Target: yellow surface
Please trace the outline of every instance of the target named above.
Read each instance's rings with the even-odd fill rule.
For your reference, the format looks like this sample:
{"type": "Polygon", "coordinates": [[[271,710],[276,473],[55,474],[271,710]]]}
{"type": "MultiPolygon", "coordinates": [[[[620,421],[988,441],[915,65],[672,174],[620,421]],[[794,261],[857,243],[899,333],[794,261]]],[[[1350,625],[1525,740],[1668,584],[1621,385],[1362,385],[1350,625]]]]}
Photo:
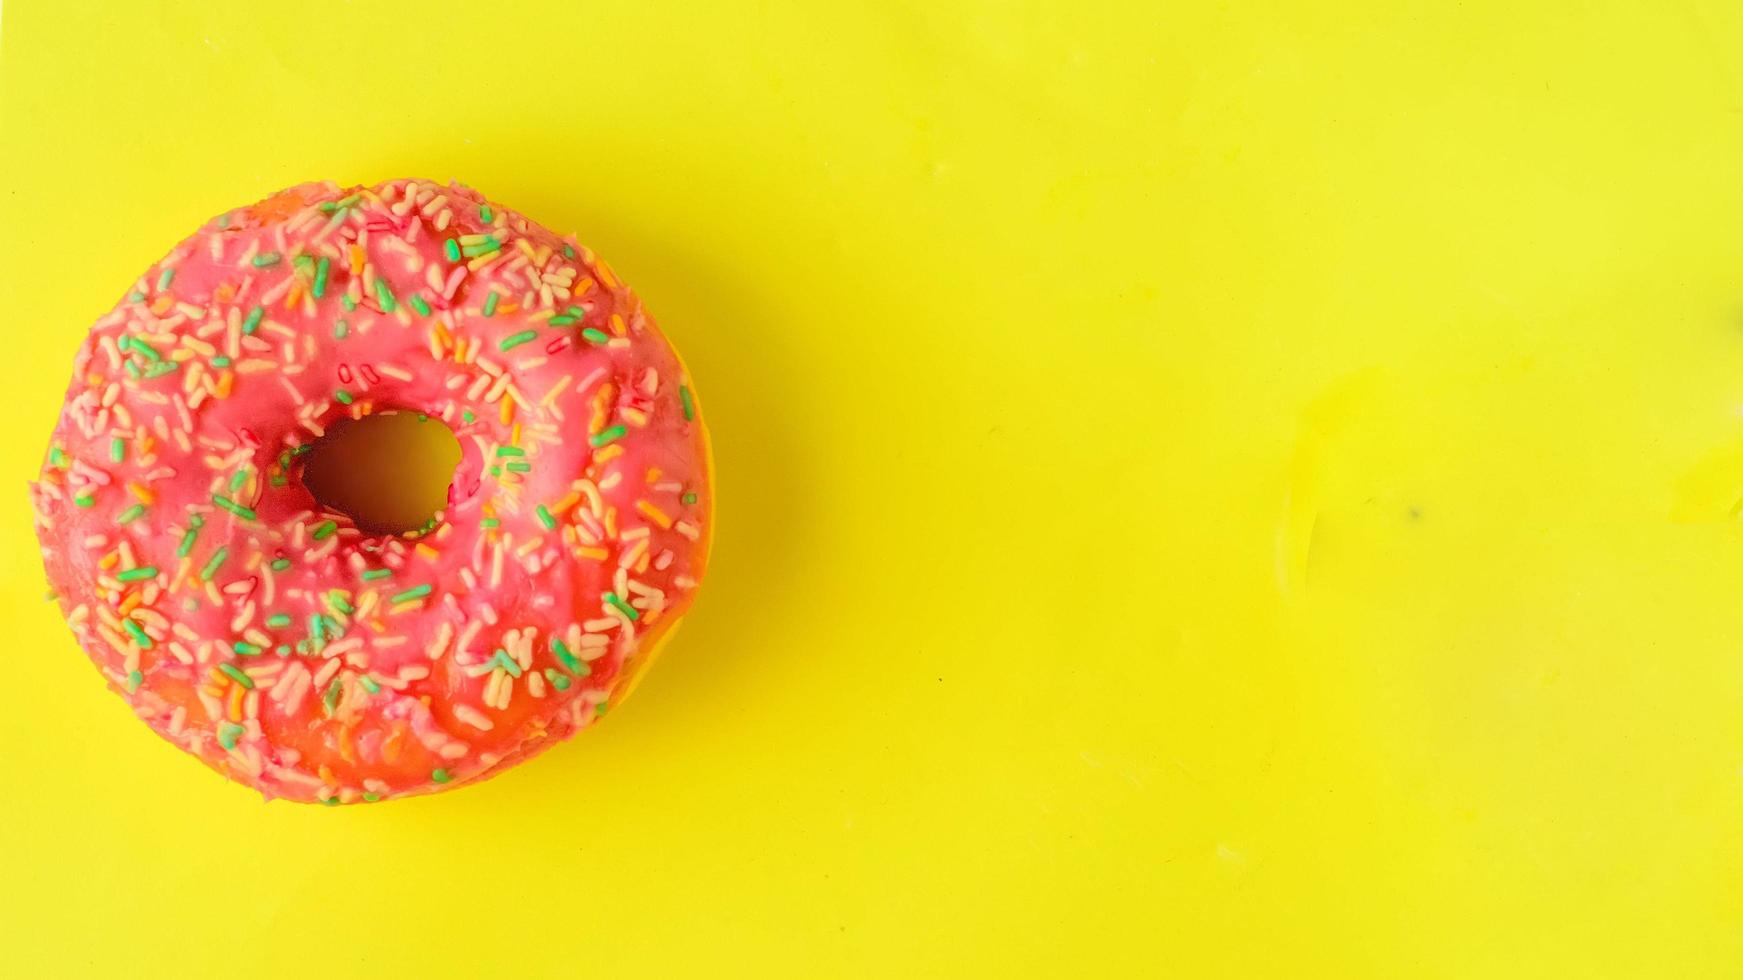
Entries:
{"type": "Polygon", "coordinates": [[[904,3],[491,3],[107,4],[8,0],[0,59],[0,377],[12,415],[0,435],[0,616],[9,634],[0,689],[0,937],[15,976],[1720,977],[1743,960],[1743,83],[1743,10],[1725,3],[904,3]],[[101,686],[42,597],[25,496],[80,334],[172,240],[212,213],[303,178],[372,179],[458,176],[597,247],[645,296],[691,363],[718,442],[719,557],[695,614],[642,689],[600,729],[491,783],[437,798],[339,810],[263,804],[146,733],[101,686]]]}

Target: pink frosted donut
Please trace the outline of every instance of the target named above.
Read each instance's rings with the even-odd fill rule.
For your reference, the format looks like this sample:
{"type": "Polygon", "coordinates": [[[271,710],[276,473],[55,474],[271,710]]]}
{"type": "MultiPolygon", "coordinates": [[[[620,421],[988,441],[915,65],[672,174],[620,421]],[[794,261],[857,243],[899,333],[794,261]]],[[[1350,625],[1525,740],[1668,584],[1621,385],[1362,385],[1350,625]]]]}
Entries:
{"type": "Polygon", "coordinates": [[[575,733],[625,695],[690,603],[706,564],[712,504],[706,435],[684,367],[637,299],[592,252],[459,185],[400,179],[368,188],[307,183],[216,218],[158,262],[87,336],[32,499],[49,582],[78,643],[147,725],[226,776],[274,797],[333,804],[427,793],[492,775],[575,733]],[[411,410],[445,422],[462,448],[445,507],[420,529],[399,535],[368,533],[317,503],[302,481],[303,457],[336,420],[411,410]]]}

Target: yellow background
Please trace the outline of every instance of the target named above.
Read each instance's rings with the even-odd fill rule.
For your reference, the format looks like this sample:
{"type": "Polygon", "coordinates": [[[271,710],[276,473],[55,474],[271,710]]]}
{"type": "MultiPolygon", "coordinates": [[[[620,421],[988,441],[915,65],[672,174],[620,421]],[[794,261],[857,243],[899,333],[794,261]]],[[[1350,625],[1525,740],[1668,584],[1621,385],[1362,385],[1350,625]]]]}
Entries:
{"type": "Polygon", "coordinates": [[[1743,970],[1743,206],[1743,11],[1727,3],[1047,3],[963,2],[167,4],[8,0],[0,26],[0,487],[0,947],[12,976],[756,976],[1717,977],[1743,970]],[[694,615],[635,698],[598,730],[490,783],[435,798],[334,810],[262,803],[151,736],[100,683],[43,597],[26,496],[82,333],[169,244],[211,214],[302,179],[402,176],[458,177],[599,249],[644,295],[692,366],[717,443],[718,558],[694,615]]]}

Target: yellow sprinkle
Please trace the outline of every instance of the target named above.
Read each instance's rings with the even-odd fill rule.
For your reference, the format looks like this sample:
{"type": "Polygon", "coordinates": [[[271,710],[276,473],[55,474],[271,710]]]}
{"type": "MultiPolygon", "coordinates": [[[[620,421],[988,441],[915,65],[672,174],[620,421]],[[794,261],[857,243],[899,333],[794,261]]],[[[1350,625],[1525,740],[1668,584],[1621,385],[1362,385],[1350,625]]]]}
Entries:
{"type": "Polygon", "coordinates": [[[669,529],[672,525],[672,518],[652,504],[644,499],[638,499],[636,503],[637,509],[661,527],[669,529]]]}
{"type": "Polygon", "coordinates": [[[431,561],[435,561],[440,557],[440,553],[435,549],[424,543],[420,542],[415,546],[414,550],[417,555],[431,561]]]}
{"type": "Polygon", "coordinates": [[[605,463],[623,454],[624,450],[622,443],[614,443],[594,453],[594,459],[596,463],[605,463]]]}
{"type": "Polygon", "coordinates": [[[505,393],[500,402],[501,406],[501,422],[506,425],[512,421],[514,416],[514,401],[509,397],[505,393]]]}
{"type": "Polygon", "coordinates": [[[106,570],[112,568],[119,559],[118,553],[112,551],[103,557],[98,563],[98,568],[106,570]]]}
{"type": "Polygon", "coordinates": [[[554,514],[561,514],[567,511],[571,507],[580,501],[580,495],[579,491],[571,491],[570,493],[553,504],[549,508],[550,512],[554,514]]]}
{"type": "Polygon", "coordinates": [[[604,549],[593,547],[581,547],[576,549],[577,554],[582,557],[604,562],[609,556],[608,552],[604,549]]]}

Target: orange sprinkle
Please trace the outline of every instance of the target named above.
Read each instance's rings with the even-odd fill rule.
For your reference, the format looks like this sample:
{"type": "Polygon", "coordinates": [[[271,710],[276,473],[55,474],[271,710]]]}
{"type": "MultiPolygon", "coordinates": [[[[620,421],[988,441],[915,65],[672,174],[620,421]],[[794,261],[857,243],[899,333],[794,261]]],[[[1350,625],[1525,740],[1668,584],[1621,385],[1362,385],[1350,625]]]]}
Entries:
{"type": "Polygon", "coordinates": [[[511,314],[517,311],[519,307],[518,303],[508,302],[499,305],[497,312],[503,314],[511,314]]]}
{"type": "Polygon", "coordinates": [[[581,547],[574,550],[579,556],[599,561],[604,561],[608,559],[609,554],[605,549],[594,547],[581,547]]]}
{"type": "Polygon", "coordinates": [[[650,484],[655,483],[659,478],[662,473],[661,469],[657,467],[650,467],[646,473],[644,482],[650,484]]]}
{"type": "Polygon", "coordinates": [[[243,701],[245,690],[241,684],[231,684],[227,707],[227,714],[230,722],[240,722],[242,718],[243,701]]]}
{"type": "Polygon", "coordinates": [[[624,449],[622,443],[614,443],[598,451],[594,455],[594,462],[598,464],[602,464],[616,458],[624,453],[624,449]]]}
{"type": "Polygon", "coordinates": [[[117,609],[117,614],[123,617],[125,617],[142,604],[142,595],[136,592],[129,595],[117,609]]]}
{"type": "Polygon", "coordinates": [[[356,759],[353,744],[353,726],[347,725],[340,729],[338,744],[340,757],[348,763],[355,763],[356,759]]]}
{"type": "Polygon", "coordinates": [[[382,759],[386,762],[391,763],[397,761],[404,746],[406,729],[404,723],[400,723],[384,741],[381,748],[382,759]]]}
{"type": "Polygon", "coordinates": [[[613,333],[620,337],[626,336],[626,327],[621,315],[614,313],[609,317],[609,322],[613,333]]]}
{"type": "Polygon", "coordinates": [[[596,272],[599,278],[603,281],[607,288],[614,289],[619,288],[619,282],[613,271],[602,261],[595,261],[596,272]]]}
{"type": "Polygon", "coordinates": [[[160,295],[151,303],[149,308],[154,315],[162,317],[174,304],[174,300],[172,296],[166,293],[160,295]]]}
{"type": "Polygon", "coordinates": [[[320,779],[325,783],[329,785],[337,785],[337,780],[331,769],[323,762],[317,769],[317,773],[320,779]]]}
{"type": "Polygon", "coordinates": [[[302,294],[302,285],[300,280],[294,281],[287,292],[284,304],[284,308],[288,310],[294,309],[300,301],[302,294]]]}
{"type": "Polygon", "coordinates": [[[549,507],[549,511],[554,514],[559,514],[563,513],[580,501],[580,495],[578,491],[572,491],[549,507]]]}
{"type": "Polygon", "coordinates": [[[349,245],[349,254],[350,270],[352,275],[356,276],[361,273],[364,263],[365,256],[362,247],[356,244],[349,245]]]}
{"type": "Polygon", "coordinates": [[[112,551],[98,562],[98,568],[106,570],[113,567],[119,560],[119,556],[117,552],[112,551]]]}
{"type": "Polygon", "coordinates": [[[127,489],[141,502],[150,506],[155,500],[155,495],[147,488],[135,482],[128,482],[127,489]]]}
{"type": "Polygon", "coordinates": [[[431,561],[435,561],[440,558],[440,553],[435,549],[424,543],[420,542],[415,546],[414,550],[417,555],[431,561]]]}
{"type": "Polygon", "coordinates": [[[233,284],[227,282],[219,284],[213,295],[218,303],[226,303],[233,299],[235,294],[236,288],[233,284]]]}
{"type": "Polygon", "coordinates": [[[226,370],[221,373],[217,384],[213,391],[214,396],[220,399],[224,399],[228,397],[230,393],[234,377],[234,372],[226,370]]]}
{"type": "Polygon", "coordinates": [[[644,499],[638,499],[636,503],[637,509],[652,520],[662,528],[669,529],[672,525],[672,518],[652,504],[644,499]]]}
{"type": "Polygon", "coordinates": [[[515,407],[512,399],[505,394],[500,402],[501,406],[501,420],[503,424],[508,424],[513,420],[515,407]]]}

